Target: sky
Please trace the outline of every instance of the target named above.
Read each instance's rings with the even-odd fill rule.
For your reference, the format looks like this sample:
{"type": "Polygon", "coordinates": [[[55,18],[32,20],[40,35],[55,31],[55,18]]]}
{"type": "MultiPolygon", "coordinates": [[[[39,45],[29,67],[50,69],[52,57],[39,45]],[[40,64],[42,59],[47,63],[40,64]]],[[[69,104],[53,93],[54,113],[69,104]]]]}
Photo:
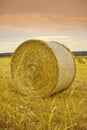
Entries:
{"type": "Polygon", "coordinates": [[[31,39],[38,39],[46,41],[56,41],[66,45],[68,48],[74,51],[87,51],[87,0],[0,0],[0,53],[5,52],[12,52],[16,49],[18,45],[22,43],[23,41],[31,39]]]}

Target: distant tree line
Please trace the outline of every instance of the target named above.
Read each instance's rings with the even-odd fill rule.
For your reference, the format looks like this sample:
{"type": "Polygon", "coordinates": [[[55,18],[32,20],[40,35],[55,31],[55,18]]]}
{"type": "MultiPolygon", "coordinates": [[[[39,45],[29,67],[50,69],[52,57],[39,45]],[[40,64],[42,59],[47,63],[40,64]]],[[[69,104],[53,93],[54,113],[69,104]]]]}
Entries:
{"type": "MultiPolygon", "coordinates": [[[[72,51],[72,53],[76,56],[87,56],[87,51],[72,51]]],[[[7,53],[0,53],[0,57],[11,56],[12,56],[13,53],[11,52],[7,53]]]]}
{"type": "Polygon", "coordinates": [[[73,51],[72,53],[76,56],[87,56],[87,51],[73,51]]]}
{"type": "Polygon", "coordinates": [[[12,56],[13,53],[11,52],[7,53],[0,53],[0,57],[11,56],[12,56]]]}

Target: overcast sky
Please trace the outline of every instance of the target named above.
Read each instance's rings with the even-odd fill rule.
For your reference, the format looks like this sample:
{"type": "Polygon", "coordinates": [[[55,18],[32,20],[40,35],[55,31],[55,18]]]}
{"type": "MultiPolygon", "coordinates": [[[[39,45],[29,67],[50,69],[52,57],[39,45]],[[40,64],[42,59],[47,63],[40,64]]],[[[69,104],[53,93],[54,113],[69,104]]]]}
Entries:
{"type": "Polygon", "coordinates": [[[46,40],[55,40],[61,42],[65,44],[72,50],[87,50],[87,0],[0,0],[0,52],[14,51],[14,50],[19,44],[25,40],[33,38],[36,38],[46,40]]]}

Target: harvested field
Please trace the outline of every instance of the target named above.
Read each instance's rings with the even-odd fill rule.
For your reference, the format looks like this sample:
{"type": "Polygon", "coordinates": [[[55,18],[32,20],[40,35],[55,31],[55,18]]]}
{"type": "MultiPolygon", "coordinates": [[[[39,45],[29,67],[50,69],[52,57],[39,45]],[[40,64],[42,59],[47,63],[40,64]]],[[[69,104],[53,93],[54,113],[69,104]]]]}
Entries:
{"type": "Polygon", "coordinates": [[[10,70],[10,66],[11,58],[9,57],[3,57],[5,58],[0,58],[0,130],[87,130],[87,58],[85,64],[82,64],[78,62],[78,58],[77,56],[75,60],[76,62],[76,69],[77,71],[75,80],[69,88],[62,92],[54,95],[48,98],[43,99],[29,95],[26,96],[20,93],[19,92],[13,84],[11,79],[10,70]]]}

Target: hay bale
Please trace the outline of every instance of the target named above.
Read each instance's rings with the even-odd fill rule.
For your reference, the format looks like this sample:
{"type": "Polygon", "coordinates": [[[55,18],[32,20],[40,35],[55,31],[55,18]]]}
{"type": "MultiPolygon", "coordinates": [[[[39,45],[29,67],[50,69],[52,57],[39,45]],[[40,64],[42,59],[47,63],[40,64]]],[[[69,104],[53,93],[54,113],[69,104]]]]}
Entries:
{"type": "Polygon", "coordinates": [[[17,87],[20,92],[26,95],[30,94],[39,95],[43,97],[46,97],[51,95],[55,93],[65,89],[70,86],[75,76],[75,65],[73,57],[69,49],[68,49],[64,46],[58,43],[54,42],[46,42],[39,40],[30,40],[22,43],[15,51],[12,57],[11,64],[11,72],[12,78],[16,87],[17,87]]]}
{"type": "Polygon", "coordinates": [[[82,64],[85,64],[86,63],[86,59],[82,57],[80,57],[79,59],[78,57],[78,62],[82,64]]]}

